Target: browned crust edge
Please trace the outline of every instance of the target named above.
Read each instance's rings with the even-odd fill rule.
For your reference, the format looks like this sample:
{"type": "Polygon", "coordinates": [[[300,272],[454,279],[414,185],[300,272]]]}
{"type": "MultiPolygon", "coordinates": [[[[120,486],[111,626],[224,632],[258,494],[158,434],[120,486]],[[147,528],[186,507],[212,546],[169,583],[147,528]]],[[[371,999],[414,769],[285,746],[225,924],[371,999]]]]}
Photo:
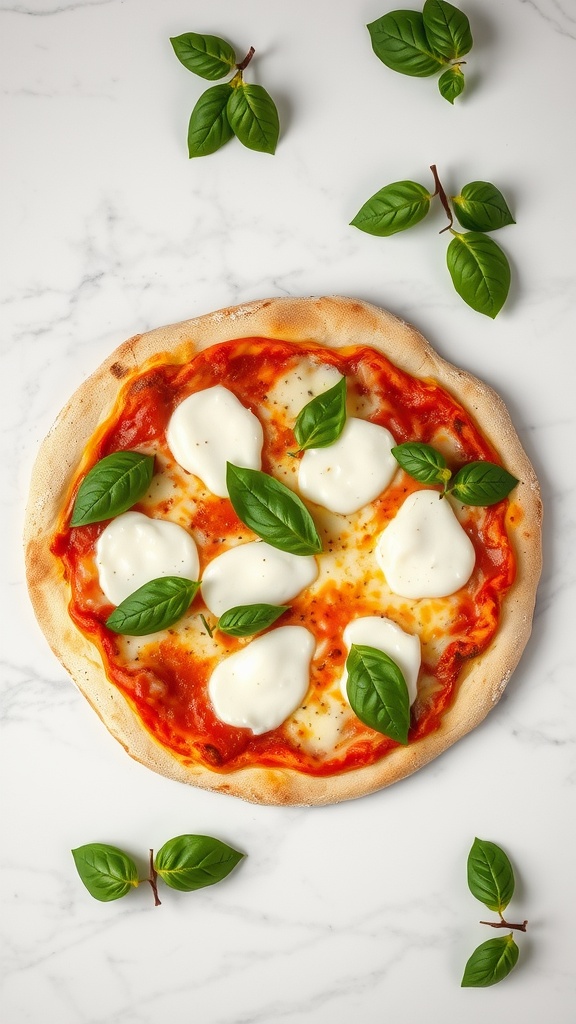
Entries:
{"type": "Polygon", "coordinates": [[[41,447],[33,471],[25,520],[24,539],[28,587],[37,618],[51,647],[106,726],[132,757],[162,775],[210,790],[228,793],[257,803],[315,805],[338,802],[371,793],[401,779],[426,764],[479,724],[500,698],[528,640],[541,566],[541,502],[537,479],[500,397],[487,385],[442,359],[416,329],[376,306],[349,298],[331,296],[303,298],[273,298],[233,307],[136,336],[123,343],[77,390],[60,414],[41,447]],[[202,349],[219,342],[252,335],[294,341],[311,340],[325,346],[342,347],[351,344],[368,344],[382,352],[401,368],[419,379],[432,377],[472,413],[485,436],[501,454],[508,470],[521,480],[513,495],[522,512],[521,522],[512,535],[518,565],[517,578],[505,600],[497,636],[487,651],[462,675],[457,695],[438,731],[406,747],[399,747],[380,763],[328,778],[310,777],[291,770],[253,768],[222,775],[200,766],[187,766],[159,745],[142,727],[129,704],[106,677],[96,648],[72,625],[67,609],[69,594],[60,565],[48,549],[65,494],[83,456],[86,444],[100,422],[108,416],[123,377],[166,355],[184,362],[202,349]]]}

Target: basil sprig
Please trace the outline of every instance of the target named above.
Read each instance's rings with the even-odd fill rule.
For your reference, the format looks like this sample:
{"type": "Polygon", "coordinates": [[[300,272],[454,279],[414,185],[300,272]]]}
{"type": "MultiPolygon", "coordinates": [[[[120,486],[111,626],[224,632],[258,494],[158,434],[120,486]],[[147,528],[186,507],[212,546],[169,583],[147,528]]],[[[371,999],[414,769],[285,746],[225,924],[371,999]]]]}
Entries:
{"type": "Polygon", "coordinates": [[[327,447],[334,443],[342,433],[346,420],[346,378],[342,377],[334,386],[315,397],[302,408],[295,422],[294,432],[300,451],[310,448],[322,448],[327,447]]]}
{"type": "Polygon", "coordinates": [[[352,226],[373,235],[388,236],[416,225],[427,215],[431,207],[431,200],[437,196],[448,218],[448,225],[439,232],[449,231],[453,237],[447,249],[447,266],[455,289],[462,299],[475,310],[494,319],[505,303],[509,291],[511,275],[509,262],[503,250],[485,233],[515,223],[504,197],[498,188],[490,182],[474,181],[462,187],[458,195],[448,197],[439,178],[436,165],[431,167],[436,190],[432,194],[421,184],[411,181],[399,181],[383,187],[364,204],[351,222],[352,226]],[[454,214],[464,228],[470,229],[462,233],[454,229],[454,214]]]}
{"type": "Polygon", "coordinates": [[[399,667],[385,652],[369,646],[352,644],[346,662],[348,699],[354,712],[362,722],[377,731],[400,743],[407,744],[410,721],[410,705],[407,684],[399,667]]]}
{"type": "Polygon", "coordinates": [[[391,453],[399,464],[411,477],[419,482],[431,485],[443,485],[443,494],[450,493],[463,504],[486,507],[497,503],[505,498],[518,483],[517,479],[504,468],[489,461],[474,461],[461,467],[454,476],[447,466],[444,456],[430,445],[417,442],[408,442],[391,448],[391,453]]]}
{"type": "Polygon", "coordinates": [[[237,62],[234,50],[228,42],[216,36],[193,33],[185,33],[170,40],[177,57],[187,69],[205,79],[213,81],[220,79],[233,71],[233,76],[228,82],[211,87],[200,96],[191,114],[188,130],[188,150],[190,158],[208,155],[218,150],[234,136],[249,149],[271,154],[275,152],[280,130],[277,107],[269,94],[261,85],[244,82],[244,72],[255,52],[252,46],[242,61],[237,62]]]}
{"type": "Polygon", "coordinates": [[[77,492],[70,524],[75,527],[97,523],[116,516],[130,509],[147,491],[152,478],[154,467],[154,457],[140,452],[126,450],[113,453],[99,460],[86,475],[77,492]]]}
{"type": "Polygon", "coordinates": [[[241,467],[228,463],[226,481],[231,503],[240,520],[262,539],[277,548],[298,555],[313,555],[322,552],[322,543],[311,515],[301,499],[284,484],[262,471],[241,467]]]}
{"type": "MultiPolygon", "coordinates": [[[[506,853],[494,843],[476,838],[468,855],[467,868],[468,887],[474,897],[500,916],[498,921],[484,921],[480,923],[496,928],[526,931],[528,922],[510,923],[503,918],[503,912],[511,901],[515,887],[515,881],[513,867],[506,853]]],[[[486,987],[497,983],[505,978],[515,966],[519,957],[519,950],[511,931],[508,935],[488,940],[477,947],[467,961],[461,983],[462,987],[486,987]]]]}
{"type": "Polygon", "coordinates": [[[461,58],[471,50],[473,43],[469,20],[465,14],[456,7],[444,0],[426,0],[421,13],[410,10],[399,10],[391,11],[367,26],[375,55],[387,66],[394,71],[413,77],[429,77],[447,68],[439,80],[440,94],[452,104],[465,87],[461,58]]]}
{"type": "Polygon", "coordinates": [[[261,603],[247,605],[235,606],[225,611],[218,619],[217,629],[228,635],[240,638],[255,635],[272,625],[290,607],[261,603]]]}
{"type": "Polygon", "coordinates": [[[184,615],[200,587],[200,582],[174,576],[167,576],[154,579],[145,584],[119,604],[106,620],[106,627],[117,634],[133,636],[141,636],[156,632],[170,627],[184,615]]]}
{"type": "Polygon", "coordinates": [[[144,881],[150,882],[156,907],[161,903],[158,894],[157,881],[160,877],[170,888],[185,892],[195,891],[223,880],[243,858],[243,854],[215,838],[203,835],[181,835],[165,843],[155,857],[152,849],[149,853],[149,876],[145,879],[139,879],[136,865],[132,858],[116,847],[99,843],[87,844],[72,851],[76,868],[81,879],[91,895],[99,901],[106,902],[121,898],[144,881]]]}

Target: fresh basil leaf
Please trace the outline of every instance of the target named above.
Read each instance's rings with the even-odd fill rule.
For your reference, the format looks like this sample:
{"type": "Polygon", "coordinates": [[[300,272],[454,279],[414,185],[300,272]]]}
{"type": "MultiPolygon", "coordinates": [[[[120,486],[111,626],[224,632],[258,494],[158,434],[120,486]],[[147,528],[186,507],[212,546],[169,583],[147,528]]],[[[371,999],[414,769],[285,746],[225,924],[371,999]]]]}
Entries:
{"type": "Polygon", "coordinates": [[[493,843],[475,838],[474,842],[468,856],[467,867],[468,886],[473,896],[481,902],[489,909],[501,914],[508,905],[514,893],[515,883],[513,868],[507,856],[502,849],[493,843]]]}
{"type": "Polygon", "coordinates": [[[492,183],[483,181],[474,181],[464,186],[459,195],[451,197],[455,210],[457,218],[464,228],[474,231],[492,231],[515,222],[503,195],[492,183]]]}
{"type": "Polygon", "coordinates": [[[230,84],[222,84],[208,88],[199,98],[191,114],[188,131],[188,150],[190,158],[208,155],[216,151],[235,135],[227,118],[226,108],[231,92],[230,84]]]}
{"type": "Polygon", "coordinates": [[[89,471],[81,484],[77,493],[71,519],[71,526],[84,526],[114,517],[128,510],[146,493],[152,479],[155,457],[134,451],[119,451],[103,458],[89,471]]]}
{"type": "Polygon", "coordinates": [[[455,99],[464,91],[465,85],[465,77],[459,66],[456,65],[450,68],[441,75],[438,81],[439,90],[442,96],[453,105],[455,99]]]}
{"type": "Polygon", "coordinates": [[[282,483],[264,472],[228,464],[226,481],[231,502],[240,520],[262,539],[279,549],[299,555],[313,555],[322,552],[322,543],[311,515],[301,499],[282,483]]]}
{"type": "Polygon", "coordinates": [[[279,120],[276,105],[263,86],[241,82],[237,86],[233,84],[227,107],[227,116],[234,133],[241,143],[249,149],[274,155],[279,135],[279,120]]]}
{"type": "Polygon", "coordinates": [[[305,405],[298,415],[295,423],[294,432],[300,450],[305,450],[309,448],[321,448],[329,446],[335,442],[342,432],[346,421],[346,378],[342,377],[333,387],[318,395],[305,405]]]}
{"type": "Polygon", "coordinates": [[[249,605],[235,606],[225,611],[219,618],[217,628],[222,632],[235,637],[242,637],[251,636],[262,631],[271,625],[287,610],[289,606],[280,606],[262,603],[249,605]]]}
{"type": "Polygon", "coordinates": [[[451,475],[443,455],[430,445],[417,442],[407,442],[391,448],[391,453],[405,471],[413,478],[422,483],[431,484],[445,483],[451,475]]]}
{"type": "Polygon", "coordinates": [[[203,35],[195,33],[186,33],[169,39],[176,55],[180,61],[187,69],[205,79],[210,80],[217,80],[229,73],[236,63],[235,53],[231,45],[221,38],[210,35],[203,35]]]}
{"type": "Polygon", "coordinates": [[[385,653],[373,647],[352,644],[346,663],[348,697],[353,710],[361,721],[373,729],[403,744],[407,744],[410,719],[410,706],[408,690],[403,674],[394,661],[385,653]]]}
{"type": "Polygon", "coordinates": [[[461,468],[453,478],[450,491],[458,500],[467,505],[482,506],[490,506],[504,499],[517,484],[518,480],[502,467],[487,461],[476,461],[467,464],[461,468]]]}
{"type": "Polygon", "coordinates": [[[190,892],[217,883],[227,876],[244,856],[244,855],[217,839],[201,835],[181,835],[165,843],[156,855],[154,866],[157,873],[168,886],[179,891],[190,892]]]}
{"type": "Polygon", "coordinates": [[[415,11],[399,10],[390,12],[367,26],[375,54],[384,64],[393,70],[414,77],[428,77],[439,70],[447,61],[432,52],[425,33],[423,15],[415,11]]]}
{"type": "Polygon", "coordinates": [[[187,610],[199,588],[201,583],[174,576],[168,576],[155,579],[145,584],[128,597],[111,613],[106,622],[106,627],[117,634],[133,636],[142,636],[168,628],[181,618],[187,610]]]}
{"type": "Polygon", "coordinates": [[[467,962],[461,984],[462,987],[486,987],[497,983],[504,979],[512,970],[518,961],[519,950],[511,932],[509,935],[490,939],[478,946],[467,962]]]}
{"type": "Polygon", "coordinates": [[[351,222],[351,225],[373,235],[381,236],[389,236],[413,226],[423,219],[429,211],[431,195],[425,187],[413,181],[399,181],[386,186],[373,195],[363,206],[351,222]]]}
{"type": "Polygon", "coordinates": [[[510,286],[510,267],[506,256],[497,244],[485,234],[476,232],[468,232],[464,234],[456,234],[447,249],[447,264],[455,289],[468,305],[477,311],[494,319],[505,302],[510,286]]]}
{"type": "Polygon", "coordinates": [[[103,902],[113,901],[126,895],[131,889],[139,884],[137,868],[133,860],[121,850],[113,846],[97,843],[82,846],[71,851],[80,878],[91,895],[96,899],[103,902]]]}
{"type": "Polygon", "coordinates": [[[423,9],[423,19],[425,35],[432,52],[438,56],[454,60],[458,59],[469,52],[473,44],[469,21],[466,15],[456,7],[444,0],[426,0],[423,9]]]}

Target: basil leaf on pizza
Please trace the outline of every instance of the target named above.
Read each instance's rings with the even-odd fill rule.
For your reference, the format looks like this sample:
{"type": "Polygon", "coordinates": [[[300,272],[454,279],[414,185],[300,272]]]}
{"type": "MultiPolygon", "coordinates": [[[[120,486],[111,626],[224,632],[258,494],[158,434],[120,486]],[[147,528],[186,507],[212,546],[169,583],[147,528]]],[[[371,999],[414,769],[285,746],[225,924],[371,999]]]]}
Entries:
{"type": "Polygon", "coordinates": [[[279,121],[277,109],[270,95],[261,85],[245,83],[241,77],[237,81],[233,79],[231,91],[227,106],[227,116],[232,130],[241,143],[249,149],[274,155],[279,135],[279,121]]]}
{"type": "Polygon", "coordinates": [[[510,860],[502,849],[494,843],[476,838],[468,856],[467,867],[467,878],[469,888],[473,896],[485,905],[489,909],[501,914],[510,902],[514,893],[515,883],[514,873],[510,860]]]}
{"type": "Polygon", "coordinates": [[[91,895],[96,899],[103,902],[113,901],[122,897],[139,884],[137,868],[133,860],[121,850],[113,846],[99,843],[92,843],[72,850],[72,855],[80,878],[91,895]]]}
{"type": "Polygon", "coordinates": [[[471,50],[473,43],[469,20],[467,16],[456,7],[444,0],[426,0],[423,7],[423,25],[426,38],[432,52],[439,57],[455,60],[465,55],[471,50]]]}
{"type": "Polygon", "coordinates": [[[342,377],[333,387],[313,398],[299,413],[294,428],[294,432],[300,451],[310,448],[319,448],[328,447],[336,441],[342,432],[346,421],[346,378],[342,377]]]}
{"type": "Polygon", "coordinates": [[[221,841],[212,837],[201,835],[182,835],[170,840],[162,846],[156,855],[154,865],[156,872],[169,887],[184,892],[193,891],[217,883],[227,876],[245,855],[221,841]]]}
{"type": "Polygon", "coordinates": [[[285,605],[281,606],[263,603],[258,604],[246,605],[232,607],[223,613],[218,620],[217,627],[220,631],[232,636],[240,638],[255,635],[272,625],[289,607],[285,605]]]}
{"type": "Polygon", "coordinates": [[[390,12],[367,26],[375,54],[384,64],[393,70],[409,76],[418,77],[429,77],[439,70],[448,62],[445,58],[434,53],[426,36],[423,14],[408,10],[398,10],[390,12]]]}
{"type": "Polygon", "coordinates": [[[227,464],[226,482],[231,502],[239,519],[262,539],[273,546],[296,555],[313,555],[322,552],[322,542],[310,513],[300,498],[285,485],[273,477],[261,471],[227,464]]]}
{"type": "Polygon", "coordinates": [[[377,192],[364,204],[350,224],[367,233],[381,237],[386,237],[407,229],[421,221],[428,214],[432,196],[425,187],[413,181],[398,181],[384,187],[377,192]]]}
{"type": "Polygon", "coordinates": [[[186,68],[195,74],[207,80],[217,80],[229,73],[236,66],[236,58],[235,53],[231,45],[219,37],[189,32],[171,38],[170,41],[177,57],[186,68]]]}
{"type": "Polygon", "coordinates": [[[360,720],[375,730],[403,744],[407,744],[410,721],[410,704],[408,690],[403,674],[396,664],[386,653],[370,646],[352,644],[346,663],[348,697],[353,710],[360,720]]]}
{"type": "Polygon", "coordinates": [[[140,452],[127,450],[113,453],[100,460],[85,476],[77,492],[71,519],[71,526],[85,526],[112,518],[128,510],[145,495],[152,479],[154,468],[154,457],[140,452]]]}
{"type": "Polygon", "coordinates": [[[441,96],[452,104],[464,90],[465,86],[465,77],[459,65],[455,65],[444,72],[438,80],[438,86],[441,96]]]}
{"type": "Polygon", "coordinates": [[[484,232],[493,231],[505,226],[515,223],[507,203],[501,191],[490,182],[482,181],[473,181],[464,186],[458,195],[450,197],[460,224],[467,230],[484,232]]]}
{"type": "Polygon", "coordinates": [[[188,150],[190,158],[208,155],[218,150],[228,141],[233,138],[234,134],[227,117],[226,109],[231,91],[229,84],[222,84],[208,88],[199,98],[191,114],[188,131],[188,150]]]}
{"type": "Polygon", "coordinates": [[[414,479],[422,483],[431,484],[442,484],[451,478],[451,471],[447,468],[444,456],[431,445],[417,442],[407,442],[391,448],[391,453],[405,471],[414,479]]]}
{"type": "Polygon", "coordinates": [[[504,499],[518,483],[518,479],[502,467],[487,461],[474,461],[462,467],[453,478],[449,490],[458,500],[467,505],[482,506],[490,506],[504,499]]]}
{"type": "Polygon", "coordinates": [[[170,627],[184,615],[200,587],[200,583],[175,576],[155,578],[145,584],[119,604],[106,621],[106,627],[116,634],[132,636],[144,636],[170,627]]]}
{"type": "Polygon", "coordinates": [[[477,947],[470,957],[466,965],[460,987],[487,987],[499,982],[508,976],[517,963],[519,956],[519,949],[514,940],[512,933],[508,935],[488,940],[477,947]]]}
{"type": "Polygon", "coordinates": [[[508,294],[511,276],[509,263],[503,251],[490,237],[483,233],[472,231],[460,234],[453,231],[454,236],[447,249],[447,264],[455,289],[464,301],[475,310],[492,318],[496,316],[503,306],[508,294]]]}

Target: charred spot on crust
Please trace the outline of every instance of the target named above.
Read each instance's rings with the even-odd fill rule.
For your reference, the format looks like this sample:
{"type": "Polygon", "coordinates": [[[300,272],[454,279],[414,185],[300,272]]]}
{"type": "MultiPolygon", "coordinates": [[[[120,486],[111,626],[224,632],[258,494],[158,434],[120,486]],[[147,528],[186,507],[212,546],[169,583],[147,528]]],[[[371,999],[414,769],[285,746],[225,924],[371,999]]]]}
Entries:
{"type": "Polygon", "coordinates": [[[203,750],[204,756],[207,762],[216,766],[220,766],[223,762],[223,758],[221,752],[213,744],[205,744],[203,750]]]}
{"type": "Polygon", "coordinates": [[[128,372],[128,368],[123,365],[122,363],[117,361],[110,366],[110,371],[115,378],[120,379],[125,376],[128,372]]]}

